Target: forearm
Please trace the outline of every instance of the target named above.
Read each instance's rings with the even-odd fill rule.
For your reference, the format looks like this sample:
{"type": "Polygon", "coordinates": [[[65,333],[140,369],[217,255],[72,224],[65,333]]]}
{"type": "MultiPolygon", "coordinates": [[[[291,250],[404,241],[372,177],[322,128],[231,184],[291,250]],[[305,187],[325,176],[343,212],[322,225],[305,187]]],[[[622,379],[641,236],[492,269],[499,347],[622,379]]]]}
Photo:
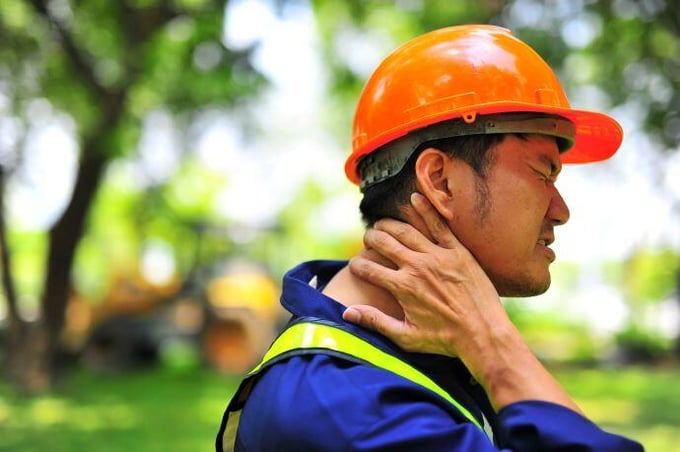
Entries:
{"type": "Polygon", "coordinates": [[[502,326],[497,324],[485,334],[476,336],[473,345],[458,348],[460,357],[477,380],[485,389],[496,411],[515,402],[530,400],[541,400],[564,406],[580,413],[579,408],[559,383],[548,371],[529,348],[513,324],[508,319],[502,322],[502,326]]]}

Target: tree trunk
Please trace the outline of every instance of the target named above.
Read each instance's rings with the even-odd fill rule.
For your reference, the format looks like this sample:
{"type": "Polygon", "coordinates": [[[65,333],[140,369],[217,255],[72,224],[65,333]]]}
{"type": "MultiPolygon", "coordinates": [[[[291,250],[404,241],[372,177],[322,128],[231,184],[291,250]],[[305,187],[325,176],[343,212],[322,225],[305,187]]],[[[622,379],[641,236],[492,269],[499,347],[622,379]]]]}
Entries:
{"type": "Polygon", "coordinates": [[[10,329],[5,349],[6,353],[5,362],[7,378],[14,388],[23,393],[32,394],[41,392],[49,388],[52,384],[52,376],[47,372],[42,364],[42,357],[46,356],[47,341],[43,330],[38,322],[22,322],[15,327],[10,329]]]}
{"type": "Polygon", "coordinates": [[[57,359],[60,352],[60,338],[65,322],[65,313],[71,290],[71,275],[77,246],[83,234],[87,216],[102,180],[107,161],[105,154],[101,149],[92,149],[93,145],[89,144],[84,147],[72,198],[64,213],[49,231],[49,242],[41,307],[42,311],[40,327],[41,332],[32,338],[45,343],[36,350],[38,359],[36,364],[44,375],[48,386],[52,383],[59,369],[57,359]]]}
{"type": "Polygon", "coordinates": [[[59,372],[60,338],[64,326],[66,309],[71,289],[71,271],[74,261],[77,245],[82,237],[87,216],[102,180],[108,159],[105,152],[97,148],[96,141],[90,140],[82,150],[82,156],[70,202],[62,215],[49,231],[49,241],[45,271],[45,279],[41,301],[41,315],[39,321],[30,323],[24,321],[20,318],[16,305],[11,273],[9,269],[9,251],[7,245],[3,218],[0,214],[0,243],[2,247],[3,279],[7,301],[10,321],[6,344],[5,369],[9,380],[17,389],[27,393],[35,393],[40,392],[52,386],[59,372]]]}
{"type": "Polygon", "coordinates": [[[47,384],[40,372],[36,373],[31,370],[30,357],[40,353],[45,341],[41,339],[35,326],[23,320],[19,311],[16,289],[14,285],[14,276],[12,272],[12,261],[7,234],[7,223],[5,217],[5,196],[6,176],[5,169],[0,165],[0,264],[2,268],[2,285],[7,307],[7,328],[5,336],[5,351],[4,360],[2,364],[4,373],[10,382],[16,387],[22,389],[34,388],[39,389],[45,388],[47,384]]]}

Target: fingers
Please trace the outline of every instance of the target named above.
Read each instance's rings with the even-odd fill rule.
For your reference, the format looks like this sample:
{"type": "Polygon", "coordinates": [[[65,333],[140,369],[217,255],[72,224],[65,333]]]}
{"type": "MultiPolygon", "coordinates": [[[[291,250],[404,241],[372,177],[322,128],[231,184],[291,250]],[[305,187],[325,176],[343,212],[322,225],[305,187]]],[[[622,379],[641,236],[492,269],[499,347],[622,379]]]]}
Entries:
{"type": "Polygon", "coordinates": [[[425,196],[416,192],[411,195],[411,203],[426,225],[434,242],[440,246],[447,248],[453,248],[461,245],[450,229],[448,225],[438,212],[425,196]]]}
{"type": "Polygon", "coordinates": [[[365,247],[379,254],[379,255],[397,265],[407,260],[409,254],[413,251],[420,251],[429,241],[409,225],[398,221],[385,219],[386,220],[379,220],[372,229],[368,229],[364,235],[364,243],[365,247]],[[414,237],[414,234],[418,234],[421,238],[414,237]]]}
{"type": "Polygon", "coordinates": [[[382,312],[374,307],[366,305],[356,305],[347,308],[343,313],[343,319],[348,322],[352,323],[377,332],[387,337],[400,337],[403,329],[403,323],[400,321],[382,312]]]}
{"type": "Polygon", "coordinates": [[[433,242],[410,224],[400,221],[392,219],[382,219],[375,223],[373,230],[383,232],[396,239],[396,243],[387,241],[381,236],[377,234],[372,236],[371,239],[380,241],[374,246],[382,255],[384,251],[393,253],[402,252],[404,247],[417,252],[427,252],[433,242]],[[391,249],[382,248],[388,245],[391,249]]]}
{"type": "MultiPolygon", "coordinates": [[[[424,253],[433,252],[433,244],[445,248],[454,249],[462,246],[451,230],[448,224],[441,216],[428,199],[418,192],[411,194],[411,203],[415,211],[420,218],[415,219],[414,224],[418,225],[419,229],[410,224],[392,219],[381,219],[374,225],[374,230],[386,232],[405,247],[411,250],[424,253]]],[[[388,257],[388,252],[392,258],[399,252],[404,252],[396,244],[377,234],[372,234],[368,239],[367,246],[375,248],[382,255],[388,257]]]]}
{"type": "Polygon", "coordinates": [[[367,248],[363,248],[358,254],[358,256],[392,269],[397,271],[398,266],[393,262],[388,259],[377,252],[376,250],[367,248]]]}
{"type": "Polygon", "coordinates": [[[393,288],[396,277],[397,270],[391,268],[364,256],[360,255],[352,258],[349,262],[349,269],[352,274],[372,284],[388,289],[393,288]]]}

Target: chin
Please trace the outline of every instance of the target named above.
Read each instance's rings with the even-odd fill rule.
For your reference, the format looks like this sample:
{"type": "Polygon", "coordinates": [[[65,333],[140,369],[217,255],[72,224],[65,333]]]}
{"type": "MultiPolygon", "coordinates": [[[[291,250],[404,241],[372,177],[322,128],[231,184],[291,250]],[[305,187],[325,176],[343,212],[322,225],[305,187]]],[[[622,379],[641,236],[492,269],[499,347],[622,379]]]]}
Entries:
{"type": "Polygon", "coordinates": [[[533,297],[545,293],[550,286],[551,282],[550,276],[548,273],[547,277],[539,278],[513,278],[503,279],[494,284],[498,292],[501,297],[533,297]]]}

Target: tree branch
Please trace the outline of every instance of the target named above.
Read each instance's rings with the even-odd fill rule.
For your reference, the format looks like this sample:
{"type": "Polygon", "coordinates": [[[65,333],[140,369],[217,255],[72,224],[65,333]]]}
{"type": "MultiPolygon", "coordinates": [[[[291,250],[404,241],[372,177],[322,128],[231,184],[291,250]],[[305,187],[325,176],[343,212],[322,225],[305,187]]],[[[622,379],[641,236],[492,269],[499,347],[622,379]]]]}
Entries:
{"type": "Polygon", "coordinates": [[[73,37],[67,28],[55,17],[51,13],[47,5],[47,0],[29,0],[35,10],[47,20],[51,24],[59,39],[71,65],[75,72],[82,80],[93,92],[96,96],[107,96],[108,90],[100,84],[88,59],[84,53],[78,48],[73,37]]]}

